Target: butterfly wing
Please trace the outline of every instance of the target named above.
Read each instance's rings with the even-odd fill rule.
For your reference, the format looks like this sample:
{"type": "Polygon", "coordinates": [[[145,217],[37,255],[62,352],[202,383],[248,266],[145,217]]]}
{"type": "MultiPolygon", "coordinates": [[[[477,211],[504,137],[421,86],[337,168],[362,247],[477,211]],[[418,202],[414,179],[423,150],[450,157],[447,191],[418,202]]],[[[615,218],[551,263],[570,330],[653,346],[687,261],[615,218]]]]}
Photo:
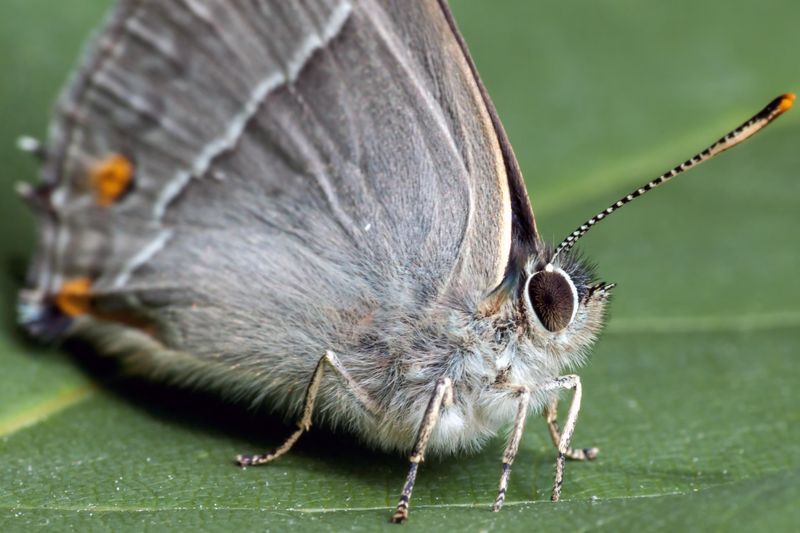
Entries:
{"type": "Polygon", "coordinates": [[[51,324],[54,308],[77,324],[119,323],[161,346],[187,354],[207,365],[253,366],[276,377],[282,360],[304,357],[314,362],[325,349],[355,350],[366,343],[389,345],[388,322],[408,322],[443,302],[470,307],[502,280],[514,248],[534,246],[538,239],[527,197],[510,147],[444,2],[293,1],[122,0],[117,4],[60,101],[50,135],[43,184],[32,197],[40,212],[40,249],[29,274],[32,289],[23,293],[23,307],[29,324],[51,324]],[[383,339],[356,332],[373,330],[380,321],[383,339]],[[264,368],[264,354],[270,354],[270,369],[264,368]]]}

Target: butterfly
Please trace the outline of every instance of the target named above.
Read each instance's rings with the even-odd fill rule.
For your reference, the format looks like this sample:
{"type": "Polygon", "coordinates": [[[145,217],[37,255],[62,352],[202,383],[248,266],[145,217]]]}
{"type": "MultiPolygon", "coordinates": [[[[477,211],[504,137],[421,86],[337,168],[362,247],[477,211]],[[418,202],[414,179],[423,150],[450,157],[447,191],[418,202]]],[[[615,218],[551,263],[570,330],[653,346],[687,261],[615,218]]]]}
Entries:
{"type": "Polygon", "coordinates": [[[583,395],[579,376],[563,372],[583,363],[602,326],[613,284],[601,282],[572,246],[592,227],[628,202],[751,136],[790,107],[795,96],[784,94],[716,143],[598,213],[552,248],[540,237],[518,164],[497,114],[445,1],[394,2],[331,0],[280,1],[119,0],[60,99],[46,146],[27,139],[21,146],[43,158],[40,185],[20,185],[20,192],[37,214],[40,243],[19,301],[20,322],[35,336],[48,340],[77,336],[93,341],[101,352],[118,358],[134,373],[187,386],[212,389],[296,421],[299,428],[272,453],[238,456],[243,466],[267,463],[286,453],[312,423],[346,429],[370,447],[409,454],[409,470],[392,521],[405,521],[417,471],[425,455],[474,450],[510,422],[512,429],[503,457],[495,511],[502,508],[511,470],[529,413],[544,412],[557,455],[552,501],[561,497],[565,459],[593,459],[599,450],[570,446],[583,395]],[[563,428],[557,424],[557,395],[562,390],[574,391],[563,428]]]}

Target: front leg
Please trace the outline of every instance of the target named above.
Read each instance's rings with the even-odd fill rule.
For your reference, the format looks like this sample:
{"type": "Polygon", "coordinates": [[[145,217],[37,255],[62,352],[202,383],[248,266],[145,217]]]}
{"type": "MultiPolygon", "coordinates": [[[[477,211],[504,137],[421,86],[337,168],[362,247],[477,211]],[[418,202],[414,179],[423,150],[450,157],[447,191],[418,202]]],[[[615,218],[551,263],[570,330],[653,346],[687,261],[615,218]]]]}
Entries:
{"type": "MultiPolygon", "coordinates": [[[[554,446],[558,449],[561,438],[561,434],[557,420],[557,413],[558,399],[556,398],[548,405],[543,414],[547,424],[549,433],[554,446]]],[[[566,459],[583,461],[584,460],[592,460],[596,458],[599,453],[598,447],[582,448],[573,448],[569,447],[566,453],[566,459]]]]}
{"type": "Polygon", "coordinates": [[[574,391],[565,423],[557,443],[558,452],[553,490],[551,497],[551,501],[556,502],[559,500],[563,483],[565,459],[569,453],[574,454],[574,450],[570,448],[571,439],[576,425],[581,403],[582,389],[580,377],[576,375],[567,375],[558,377],[543,387],[542,391],[565,389],[571,389],[574,391]]]}
{"type": "MultiPolygon", "coordinates": [[[[569,446],[575,428],[580,407],[582,390],[579,375],[567,375],[555,378],[539,389],[540,393],[564,389],[573,389],[574,393],[563,432],[559,433],[556,421],[555,402],[551,403],[545,413],[552,436],[559,452],[556,464],[555,480],[551,500],[555,502],[559,499],[563,482],[563,476],[565,457],[575,458],[592,459],[597,455],[597,449],[574,450],[569,446]]],[[[518,403],[517,411],[507,446],[503,455],[503,467],[497,496],[492,509],[495,513],[500,510],[504,502],[512,464],[515,458],[522,436],[527,415],[530,397],[530,390],[525,385],[509,385],[501,387],[516,396],[518,403]]]]}
{"type": "Polygon", "coordinates": [[[529,388],[523,385],[509,388],[517,397],[518,405],[517,410],[509,440],[503,455],[502,472],[496,499],[493,505],[492,511],[497,512],[502,508],[505,498],[512,465],[517,453],[523,432],[525,423],[527,416],[530,397],[530,393],[529,388]]]}

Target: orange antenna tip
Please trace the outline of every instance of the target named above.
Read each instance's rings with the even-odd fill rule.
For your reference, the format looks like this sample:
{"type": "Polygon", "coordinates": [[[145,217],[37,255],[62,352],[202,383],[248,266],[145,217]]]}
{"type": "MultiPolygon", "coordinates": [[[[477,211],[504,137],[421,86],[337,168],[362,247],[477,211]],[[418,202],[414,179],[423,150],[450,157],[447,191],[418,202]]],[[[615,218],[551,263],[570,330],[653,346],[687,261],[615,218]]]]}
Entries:
{"type": "Polygon", "coordinates": [[[785,93],[781,98],[778,107],[778,113],[783,113],[791,108],[797,96],[793,93],[785,93]]]}

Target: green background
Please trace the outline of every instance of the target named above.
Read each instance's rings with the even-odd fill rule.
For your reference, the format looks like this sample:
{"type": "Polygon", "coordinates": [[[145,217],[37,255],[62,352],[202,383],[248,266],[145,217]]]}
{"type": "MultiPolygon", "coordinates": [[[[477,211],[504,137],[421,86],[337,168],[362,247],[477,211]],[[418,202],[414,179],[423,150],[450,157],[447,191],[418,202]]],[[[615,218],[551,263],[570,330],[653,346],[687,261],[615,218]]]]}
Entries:
{"type": "MultiPolygon", "coordinates": [[[[609,326],[582,375],[586,392],[575,444],[600,446],[602,455],[592,464],[569,463],[562,503],[548,503],[554,454],[539,418],[530,419],[511,481],[508,504],[500,514],[489,513],[500,469],[503,438],[494,439],[480,454],[425,463],[415,491],[408,529],[519,530],[787,530],[800,523],[800,433],[798,416],[800,293],[798,262],[800,112],[793,111],[755,139],[625,209],[586,238],[582,246],[606,280],[618,282],[609,326]]],[[[365,451],[346,437],[313,430],[290,455],[271,466],[240,471],[230,461],[236,453],[272,447],[288,434],[289,427],[220,403],[214,398],[122,379],[77,347],[71,354],[26,343],[14,328],[14,300],[33,241],[32,219],[12,192],[14,181],[36,179],[36,165],[12,146],[18,133],[44,134],[51,103],[76,58],[82,40],[101,17],[108,1],[3,0],[0,6],[0,378],[0,530],[60,529],[207,530],[374,530],[385,527],[405,473],[404,458],[365,451]]],[[[748,117],[778,93],[800,89],[800,3],[787,1],[735,2],[528,2],[454,2],[454,11],[508,131],[525,174],[542,235],[555,240],[631,188],[681,160],[748,117]]]]}

